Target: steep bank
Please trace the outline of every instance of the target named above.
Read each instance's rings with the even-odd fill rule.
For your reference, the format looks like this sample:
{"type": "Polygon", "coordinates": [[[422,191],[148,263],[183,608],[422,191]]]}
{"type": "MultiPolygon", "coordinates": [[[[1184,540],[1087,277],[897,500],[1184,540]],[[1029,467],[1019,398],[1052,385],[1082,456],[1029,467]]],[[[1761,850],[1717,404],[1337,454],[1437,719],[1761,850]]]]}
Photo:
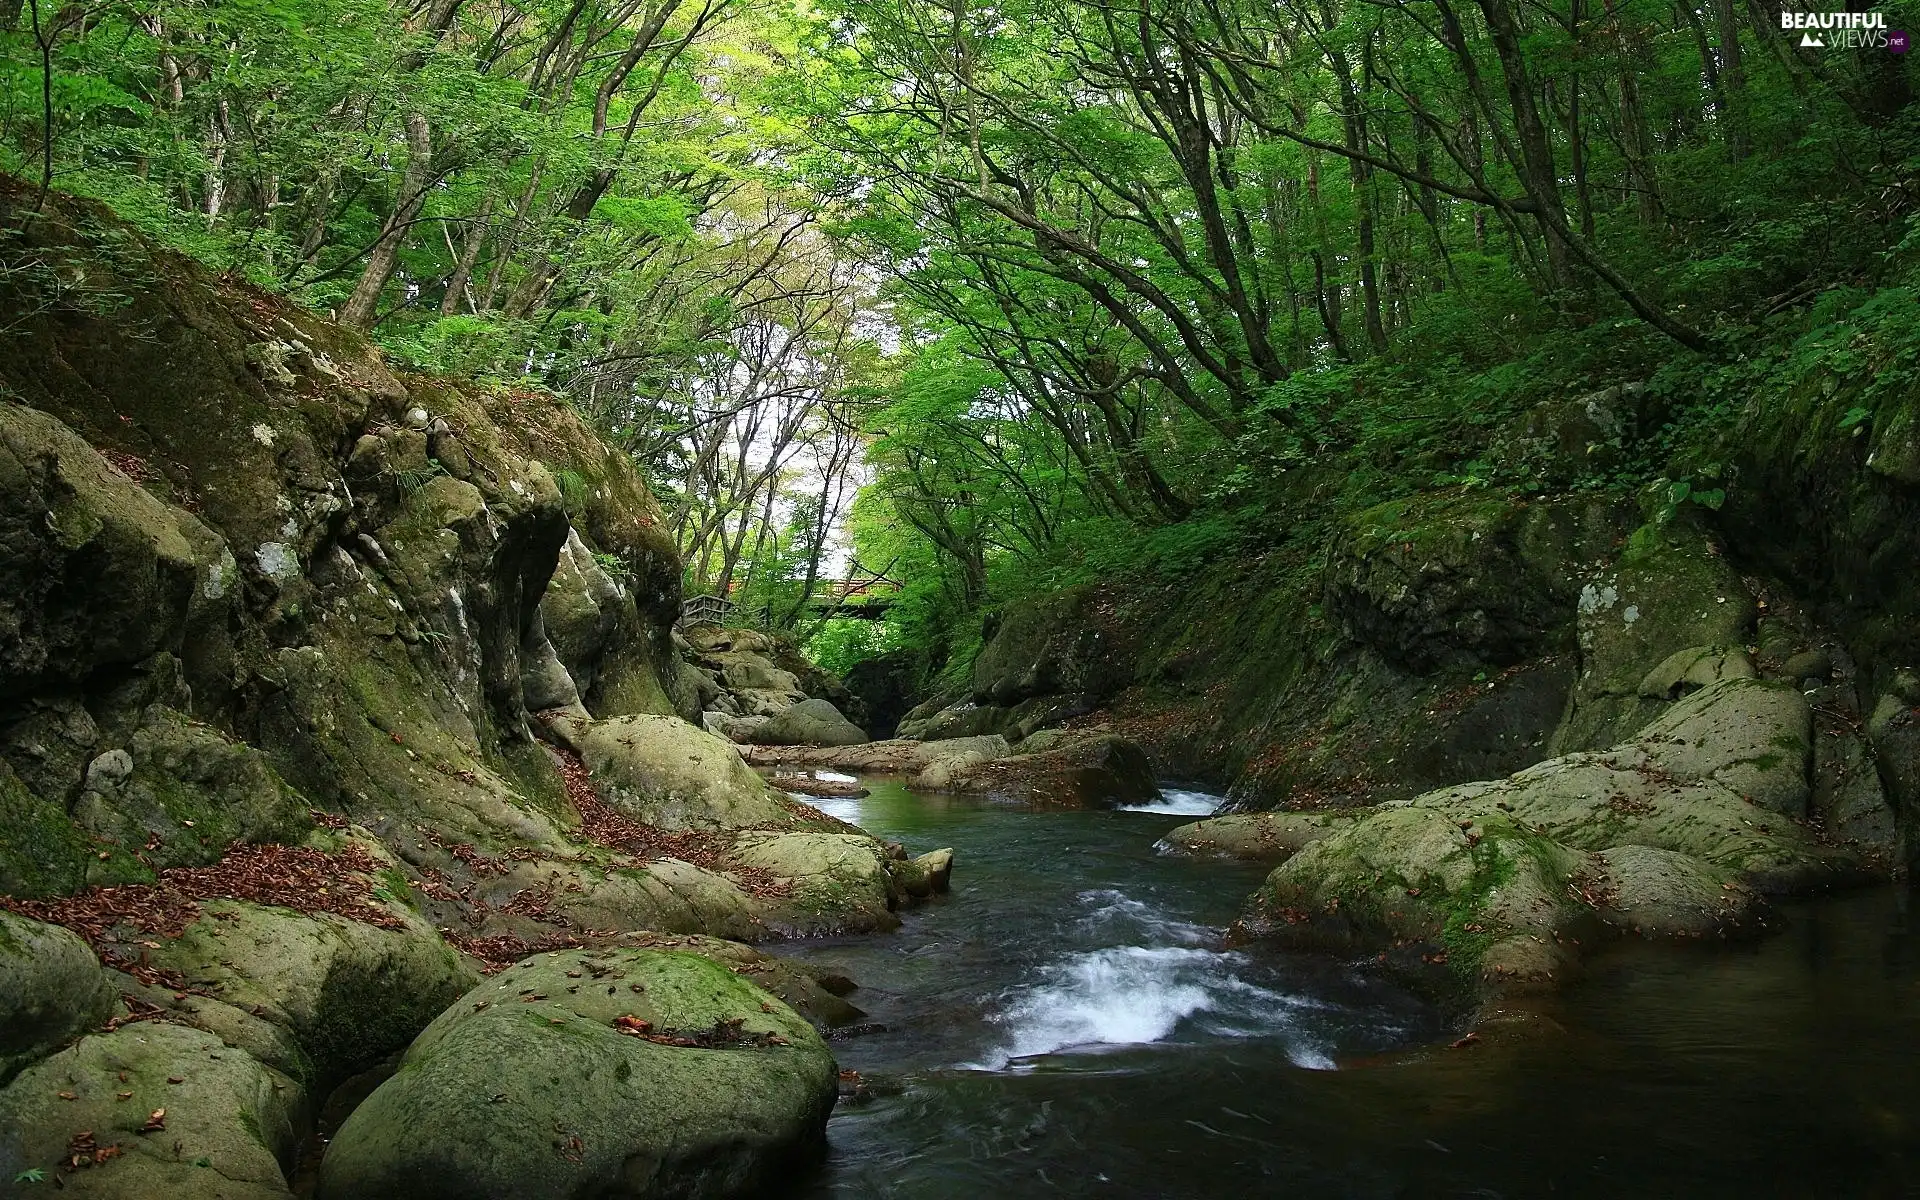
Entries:
{"type": "MultiPolygon", "coordinates": [[[[552,395],[395,373],[360,339],[261,292],[154,248],[98,206],[56,197],[35,216],[30,189],[0,180],[6,276],[0,362],[0,903],[13,910],[0,943],[0,1011],[5,1017],[0,1189],[57,1176],[93,1195],[286,1195],[286,1173],[319,1105],[340,1082],[380,1066],[487,974],[541,949],[699,933],[747,939],[892,927],[894,908],[925,888],[897,850],[791,800],[748,770],[733,747],[678,716],[692,684],[671,643],[680,567],[646,488],[630,466],[552,395]]],[[[809,1083],[783,1094],[751,1136],[662,1144],[626,1125],[607,1135],[655,1156],[660,1190],[702,1174],[746,1188],[767,1163],[818,1145],[832,1061],[816,1038],[801,1053],[809,1083]]],[[[732,1008],[787,1012],[759,990],[707,1001],[699,970],[627,948],[627,969],[668,980],[641,1022],[633,1067],[698,1086],[701,1068],[655,1061],[727,1039],[732,1008]]],[[[852,1010],[744,948],[706,941],[688,946],[822,1014],[852,1010]]],[[[719,1097],[787,1071],[782,1050],[714,1084],[719,1097]]],[[[450,1122],[414,1133],[421,1155],[457,1132],[450,1122]]],[[[579,1176],[585,1187],[622,1167],[602,1154],[579,1176]]],[[[555,1023],[609,1016],[587,1006],[555,1023]]]]}
{"type": "Polygon", "coordinates": [[[1489,437],[1496,450],[1539,456],[1541,485],[1527,491],[1450,487],[1360,506],[1343,502],[1336,467],[1280,481],[1282,530],[1258,553],[1175,581],[1140,578],[1030,597],[995,614],[967,685],[923,705],[901,727],[925,738],[1003,733],[1016,752],[1098,732],[1150,747],[1164,773],[1230,785],[1233,809],[1326,812],[1325,819],[1228,817],[1169,840],[1175,848],[1286,861],[1247,912],[1245,934],[1363,954],[1399,948],[1413,969],[1502,989],[1566,978],[1581,956],[1569,948],[1612,927],[1683,936],[1744,934],[1766,927],[1758,897],[1904,873],[1916,854],[1920,631],[1909,567],[1920,551],[1914,401],[1835,359],[1788,389],[1761,386],[1682,440],[1641,388],[1620,388],[1545,406],[1489,437]],[[1666,455],[1674,477],[1630,491],[1566,487],[1572,454],[1666,455]],[[1489,950],[1518,937],[1546,950],[1506,962],[1489,950]],[[1696,489],[1683,472],[1713,459],[1722,486],[1696,489]],[[1649,739],[1695,747],[1677,769],[1649,739]]]}

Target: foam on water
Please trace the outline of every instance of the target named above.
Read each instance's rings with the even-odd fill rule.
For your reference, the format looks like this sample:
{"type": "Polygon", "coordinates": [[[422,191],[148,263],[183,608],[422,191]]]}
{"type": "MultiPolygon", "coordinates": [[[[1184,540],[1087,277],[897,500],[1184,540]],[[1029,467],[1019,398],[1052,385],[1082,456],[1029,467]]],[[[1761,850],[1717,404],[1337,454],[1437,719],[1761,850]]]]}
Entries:
{"type": "Polygon", "coordinates": [[[1129,943],[1073,952],[1041,968],[1032,983],[1006,994],[992,1021],[1005,1031],[1003,1039],[970,1068],[997,1072],[1034,1057],[1078,1048],[1151,1044],[1173,1037],[1185,1027],[1217,1037],[1280,1037],[1291,1060],[1303,1067],[1330,1069],[1335,1065],[1324,1049],[1304,1038],[1292,1014],[1319,1002],[1270,990],[1242,978],[1249,961],[1244,955],[1211,948],[1220,931],[1174,919],[1151,904],[1113,889],[1082,892],[1077,899],[1087,911],[1077,923],[1079,932],[1101,938],[1123,937],[1129,943]]]}
{"type": "Polygon", "coordinates": [[[1162,788],[1160,798],[1150,803],[1118,806],[1121,811],[1149,812],[1168,815],[1211,816],[1224,801],[1226,797],[1197,790],[1162,788]]]}

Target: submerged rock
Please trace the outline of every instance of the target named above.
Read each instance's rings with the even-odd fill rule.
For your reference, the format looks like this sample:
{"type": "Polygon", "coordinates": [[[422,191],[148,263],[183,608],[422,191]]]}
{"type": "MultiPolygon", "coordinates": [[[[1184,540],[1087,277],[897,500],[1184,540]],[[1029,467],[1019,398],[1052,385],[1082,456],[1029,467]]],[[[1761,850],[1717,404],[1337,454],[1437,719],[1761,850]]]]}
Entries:
{"type": "Polygon", "coordinates": [[[588,1196],[756,1196],[824,1147],[825,1124],[836,1097],[837,1067],[820,1035],[789,1007],[704,956],[674,951],[622,950],[537,955],[474,989],[444,1013],[410,1046],[398,1072],[356,1109],[337,1133],[322,1163],[318,1192],[322,1200],[357,1200],[372,1196],[521,1200],[588,1196]]]}

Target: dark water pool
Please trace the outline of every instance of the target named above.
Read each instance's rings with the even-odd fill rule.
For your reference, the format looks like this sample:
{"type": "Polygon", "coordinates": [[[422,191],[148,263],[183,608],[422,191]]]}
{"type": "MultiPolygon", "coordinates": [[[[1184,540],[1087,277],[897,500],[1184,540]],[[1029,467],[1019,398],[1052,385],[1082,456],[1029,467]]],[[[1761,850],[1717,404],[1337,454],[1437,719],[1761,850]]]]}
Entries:
{"type": "MultiPolygon", "coordinates": [[[[1261,874],[1256,868],[1158,858],[1151,844],[1186,816],[1171,812],[1054,813],[1007,809],[880,784],[870,798],[823,806],[914,848],[955,847],[954,890],[886,937],[795,945],[787,951],[860,981],[853,998],[889,1031],[837,1044],[838,1058],[891,1093],[835,1115],[828,1163],[793,1192],[801,1197],[1145,1197],[1920,1196],[1920,942],[1905,893],[1885,889],[1791,906],[1788,932],[1750,949],[1620,944],[1522,1035],[1447,1050],[1453,1032],[1420,1004],[1338,963],[1222,950],[1218,933],[1261,874]]],[[[1169,807],[1204,808],[1194,796],[1169,807]]]]}

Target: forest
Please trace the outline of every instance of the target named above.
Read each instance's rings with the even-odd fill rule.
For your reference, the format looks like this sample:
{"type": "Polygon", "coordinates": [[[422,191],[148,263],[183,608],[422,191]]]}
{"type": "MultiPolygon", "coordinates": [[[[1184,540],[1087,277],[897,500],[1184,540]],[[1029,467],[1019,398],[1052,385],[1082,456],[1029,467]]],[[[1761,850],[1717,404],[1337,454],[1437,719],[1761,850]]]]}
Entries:
{"type": "Polygon", "coordinates": [[[165,243],[368,332],[395,360],[420,369],[551,387],[638,461],[665,502],[691,590],[735,598],[784,629],[804,624],[836,666],[899,644],[948,662],[980,610],[1039,589],[1126,571],[1181,575],[1300,533],[1285,479],[1336,461],[1347,506],[1444,484],[1526,491],[1538,483],[1489,452],[1486,432],[1548,396],[1643,378],[1674,403],[1653,446],[1581,475],[1578,487],[1628,489],[1669,476],[1711,495],[1719,464],[1680,453],[1741,388],[1791,385],[1796,369],[1866,332],[1890,388],[1913,368],[1914,129],[1905,57],[1882,49],[1820,51],[1799,46],[1772,0],[1679,4],[1634,0],[1069,4],[712,0],[153,3],[23,0],[5,15],[7,167],[41,185],[97,197],[165,243]],[[835,578],[898,585],[902,599],[886,627],[823,624],[814,598],[835,578]]]}
{"type": "Polygon", "coordinates": [[[1920,1181],[1920,921],[1920,129],[1907,0],[1830,12],[1769,0],[0,0],[0,1200],[67,1191],[104,1200],[1026,1197],[1899,1196],[1920,1181]]]}

